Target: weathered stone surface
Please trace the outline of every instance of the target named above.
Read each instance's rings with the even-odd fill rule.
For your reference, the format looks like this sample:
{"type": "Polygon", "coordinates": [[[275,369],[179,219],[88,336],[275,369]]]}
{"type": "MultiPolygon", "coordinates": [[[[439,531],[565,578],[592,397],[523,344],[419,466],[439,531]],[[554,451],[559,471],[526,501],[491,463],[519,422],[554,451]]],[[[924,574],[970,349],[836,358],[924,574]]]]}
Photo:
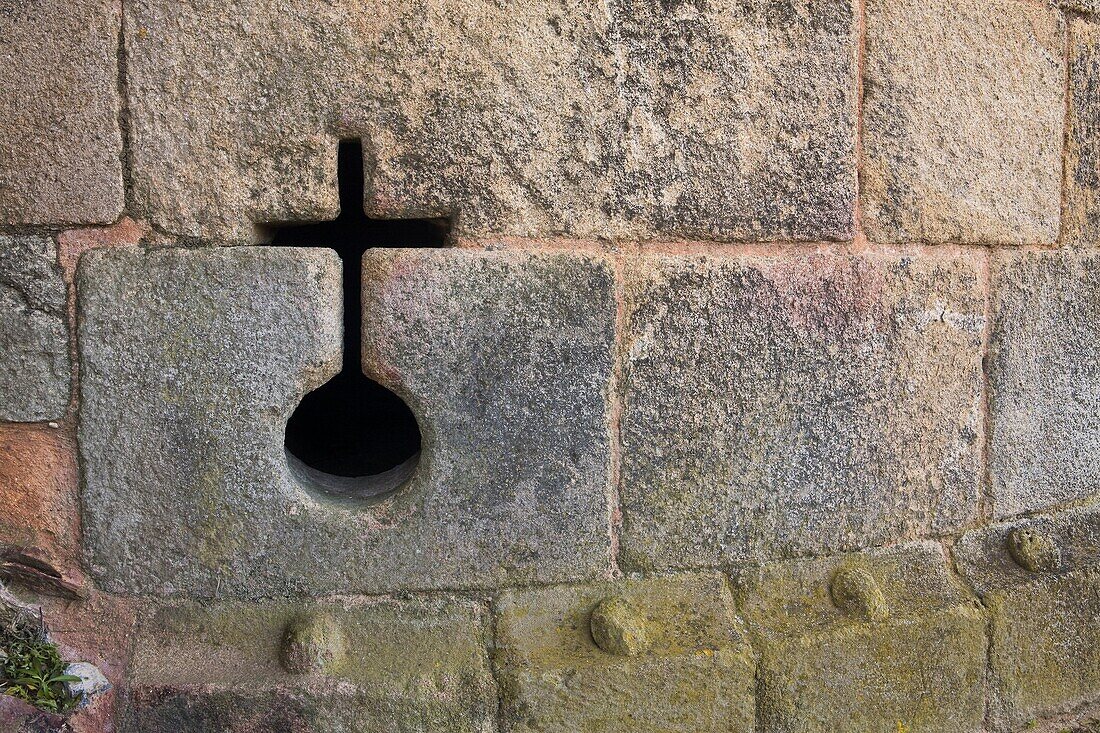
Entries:
{"type": "Polygon", "coordinates": [[[0,565],[6,550],[15,549],[51,566],[70,580],[75,580],[80,573],[79,487],[75,445],[71,431],[36,425],[0,425],[0,522],[0,565]]]}
{"type": "Polygon", "coordinates": [[[615,110],[626,133],[620,159],[613,154],[608,166],[616,185],[601,207],[611,215],[606,230],[594,229],[574,233],[684,236],[702,239],[844,239],[851,235],[854,197],[854,10],[849,0],[829,0],[813,3],[759,0],[684,2],[661,0],[611,0],[611,43],[618,60],[616,89],[623,105],[615,110]]]}
{"type": "Polygon", "coordinates": [[[62,730],[65,723],[63,716],[45,712],[9,695],[0,695],[0,729],[10,733],[57,733],[62,730]]]}
{"type": "Polygon", "coordinates": [[[1100,629],[1095,622],[1100,613],[1100,514],[1095,509],[1075,511],[1053,517],[1038,517],[975,531],[964,536],[955,550],[960,569],[981,594],[993,618],[991,654],[992,681],[995,694],[992,709],[997,730],[1009,730],[1046,715],[1072,710],[1082,703],[1095,700],[1100,693],[1100,629]],[[1009,551],[1010,535],[1023,528],[1048,538],[1059,551],[1058,565],[1031,571],[1016,562],[1009,551]]]}
{"type": "Polygon", "coordinates": [[[1064,26],[1059,12],[1047,4],[1018,0],[868,0],[866,10],[866,57],[864,77],[863,204],[867,233],[871,240],[1032,244],[1055,241],[1059,227],[1064,107],[1064,26]]]}
{"type": "Polygon", "coordinates": [[[1093,495],[1100,486],[1100,464],[1095,459],[1100,446],[1100,344],[1095,337],[1100,321],[1100,254],[1067,251],[996,256],[993,260],[993,296],[990,377],[992,424],[989,460],[996,515],[1003,517],[1093,495]]]}
{"type": "Polygon", "coordinates": [[[759,707],[763,729],[777,733],[813,733],[831,731],[922,731],[952,733],[982,730],[985,707],[986,622],[977,603],[952,576],[938,544],[918,543],[855,555],[778,563],[745,572],[742,580],[743,610],[761,657],[759,707]],[[890,613],[875,621],[837,608],[829,588],[839,570],[858,570],[874,578],[890,613]]]}
{"type": "MultiPolygon", "coordinates": [[[[1071,21],[1070,28],[1069,107],[1066,158],[1066,180],[1065,207],[1063,213],[1063,236],[1067,243],[1094,246],[1100,244],[1100,18],[1089,20],[1079,18],[1071,21]]],[[[1094,11],[1100,14],[1100,1],[1094,11]]]]}
{"type": "Polygon", "coordinates": [[[58,419],[64,415],[69,403],[71,372],[66,305],[67,290],[57,260],[56,245],[52,238],[43,236],[0,236],[0,421],[38,421],[58,419]]]}
{"type": "Polygon", "coordinates": [[[458,235],[563,233],[591,237],[847,238],[851,231],[854,185],[854,21],[850,0],[805,3],[725,0],[703,4],[641,0],[502,4],[487,2],[309,2],[305,0],[240,0],[214,4],[142,0],[126,3],[127,68],[132,124],[134,190],[138,207],[162,227],[179,234],[251,239],[253,222],[328,218],[336,212],[335,155],[337,138],[362,137],[367,155],[367,212],[384,217],[455,215],[458,235]]]}
{"type": "Polygon", "coordinates": [[[605,582],[589,585],[506,592],[497,603],[497,648],[495,660],[501,676],[504,730],[548,733],[584,731],[660,731],[664,733],[742,732],[755,730],[753,655],[737,619],[726,579],[717,575],[685,575],[638,581],[605,582]],[[609,599],[617,599],[637,611],[636,625],[644,629],[649,644],[635,654],[610,653],[596,645],[591,634],[591,617],[609,599]]]}
{"type": "Polygon", "coordinates": [[[136,642],[131,678],[131,694],[125,701],[121,733],[207,733],[213,731],[252,731],[256,733],[328,733],[332,731],[364,731],[488,733],[495,730],[496,690],[489,667],[485,617],[481,608],[469,603],[429,602],[347,602],[340,604],[291,604],[188,606],[165,609],[143,628],[136,642]],[[348,651],[343,662],[305,676],[284,670],[278,654],[285,631],[302,617],[321,613],[339,627],[348,651]]]}
{"type": "Polygon", "coordinates": [[[60,232],[58,236],[58,257],[65,280],[70,283],[74,282],[77,264],[83,253],[95,249],[122,246],[137,246],[151,233],[147,222],[137,222],[125,216],[113,225],[70,229],[60,232]]]}
{"type": "Polygon", "coordinates": [[[563,254],[492,253],[455,250],[386,250],[367,253],[364,284],[365,363],[370,374],[404,396],[420,420],[425,445],[416,473],[406,487],[373,502],[337,501],[311,491],[291,474],[283,447],[284,423],[303,395],[335,373],[339,360],[339,264],[332,252],[261,248],[197,250],[103,250],[84,255],[80,270],[82,396],[80,441],[85,470],[86,535],[93,570],[108,588],[125,593],[254,596],[458,587],[494,587],[508,582],[577,580],[606,572],[610,553],[608,407],[614,307],[610,267],[600,258],[563,254]]]}
{"type": "Polygon", "coordinates": [[[38,596],[36,600],[43,601],[42,611],[49,625],[52,639],[57,642],[63,659],[88,662],[104,673],[113,687],[97,695],[67,719],[73,733],[116,733],[116,702],[127,681],[125,676],[129,665],[137,619],[137,609],[146,610],[149,601],[124,599],[92,590],[87,598],[76,602],[66,599],[38,596]]]}
{"type": "Polygon", "coordinates": [[[33,2],[5,2],[0,5],[0,48],[5,49],[0,71],[0,169],[0,223],[17,224],[109,223],[118,217],[123,208],[122,149],[118,118],[118,40],[121,4],[116,0],[37,0],[33,2]]]}
{"type": "Polygon", "coordinates": [[[643,257],[626,263],[622,449],[623,565],[633,569],[687,567],[862,547],[917,533],[947,532],[972,516],[977,495],[983,301],[976,263],[960,257],[819,256],[707,258],[643,257]]]}
{"type": "Polygon", "coordinates": [[[1100,14],[1100,0],[1054,0],[1057,6],[1066,10],[1089,15],[1100,14]]]}

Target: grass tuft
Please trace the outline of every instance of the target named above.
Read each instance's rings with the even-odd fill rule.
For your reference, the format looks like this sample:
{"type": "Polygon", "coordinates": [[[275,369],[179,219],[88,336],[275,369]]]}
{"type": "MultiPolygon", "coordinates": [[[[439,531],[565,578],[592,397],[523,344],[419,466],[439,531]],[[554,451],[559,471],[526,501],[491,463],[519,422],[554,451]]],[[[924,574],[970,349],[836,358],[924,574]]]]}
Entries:
{"type": "Polygon", "coordinates": [[[51,713],[67,713],[79,703],[79,697],[70,695],[64,683],[79,681],[80,678],[64,674],[66,663],[62,660],[57,646],[48,640],[43,620],[21,609],[9,607],[0,600],[0,693],[10,695],[51,713]]]}

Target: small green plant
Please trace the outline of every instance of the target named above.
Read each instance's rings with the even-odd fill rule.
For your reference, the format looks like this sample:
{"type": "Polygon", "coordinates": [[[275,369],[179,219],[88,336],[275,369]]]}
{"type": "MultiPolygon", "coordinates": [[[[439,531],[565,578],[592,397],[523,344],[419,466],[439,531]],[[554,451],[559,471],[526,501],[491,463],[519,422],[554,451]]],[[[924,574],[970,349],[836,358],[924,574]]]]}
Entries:
{"type": "Polygon", "coordinates": [[[67,692],[65,683],[79,681],[80,677],[64,674],[66,664],[61,658],[57,646],[49,641],[43,621],[22,610],[11,608],[0,602],[0,692],[23,700],[43,710],[54,713],[64,713],[73,709],[80,700],[67,692]]]}

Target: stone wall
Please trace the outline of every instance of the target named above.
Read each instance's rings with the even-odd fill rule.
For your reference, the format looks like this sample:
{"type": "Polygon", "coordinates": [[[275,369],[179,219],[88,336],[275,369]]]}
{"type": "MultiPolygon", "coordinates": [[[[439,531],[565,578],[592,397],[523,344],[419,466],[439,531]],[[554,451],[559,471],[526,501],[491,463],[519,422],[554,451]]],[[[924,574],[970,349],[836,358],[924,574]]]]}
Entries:
{"type": "MultiPolygon", "coordinates": [[[[67,658],[95,663],[115,685],[63,723],[78,733],[600,732],[1100,731],[1100,8],[1094,0],[423,0],[0,0],[0,579],[42,610],[67,658]],[[419,459],[390,492],[336,489],[301,471],[284,447],[286,423],[304,397],[339,372],[344,350],[340,258],[324,246],[271,246],[287,224],[331,220],[339,214],[338,147],[361,141],[368,217],[448,220],[445,248],[369,248],[361,261],[362,371],[408,404],[423,435],[419,459]]],[[[62,725],[14,706],[0,700],[0,729],[28,733],[62,725]]]]}

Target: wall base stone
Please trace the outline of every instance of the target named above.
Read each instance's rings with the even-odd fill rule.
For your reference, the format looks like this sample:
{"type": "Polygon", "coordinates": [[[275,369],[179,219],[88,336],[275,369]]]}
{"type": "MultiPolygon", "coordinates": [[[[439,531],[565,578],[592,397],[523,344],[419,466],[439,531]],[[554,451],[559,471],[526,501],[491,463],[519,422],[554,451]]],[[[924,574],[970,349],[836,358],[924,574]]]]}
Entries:
{"type": "Polygon", "coordinates": [[[571,733],[575,731],[659,731],[663,733],[742,733],[755,730],[755,662],[734,609],[727,581],[719,575],[686,575],[640,581],[625,581],[503,593],[496,606],[498,640],[495,661],[500,670],[505,731],[517,733],[571,733]],[[612,601],[621,605],[635,636],[633,648],[610,647],[603,641],[598,614],[612,601]]]}
{"type": "Polygon", "coordinates": [[[1012,730],[1032,720],[1071,710],[1100,696],[1100,632],[1096,622],[1100,612],[1100,513],[1096,509],[1082,509],[1055,516],[1040,516],[978,530],[963,537],[956,550],[960,568],[982,596],[992,618],[992,660],[995,722],[999,731],[1012,730]],[[1026,533],[1031,546],[1044,545],[1046,561],[1037,565],[1022,561],[1017,547],[1021,533],[1026,533]]]}
{"type": "Polygon", "coordinates": [[[779,733],[823,733],[841,730],[967,732],[982,732],[985,711],[986,619],[976,600],[951,576],[939,545],[924,543],[831,558],[777,563],[744,573],[742,588],[745,617],[760,649],[760,711],[763,730],[779,733]],[[838,575],[844,572],[858,572],[868,579],[867,591],[879,596],[882,609],[870,619],[838,606],[838,575]]]}
{"type": "Polygon", "coordinates": [[[224,730],[263,733],[317,733],[341,731],[383,730],[396,732],[491,733],[496,730],[496,692],[486,652],[486,620],[480,607],[468,602],[349,602],[250,605],[172,606],[159,611],[139,632],[120,733],[207,733],[224,730]],[[339,653],[328,667],[304,672],[287,668],[285,654],[289,633],[304,617],[324,615],[341,638],[339,653]]]}

